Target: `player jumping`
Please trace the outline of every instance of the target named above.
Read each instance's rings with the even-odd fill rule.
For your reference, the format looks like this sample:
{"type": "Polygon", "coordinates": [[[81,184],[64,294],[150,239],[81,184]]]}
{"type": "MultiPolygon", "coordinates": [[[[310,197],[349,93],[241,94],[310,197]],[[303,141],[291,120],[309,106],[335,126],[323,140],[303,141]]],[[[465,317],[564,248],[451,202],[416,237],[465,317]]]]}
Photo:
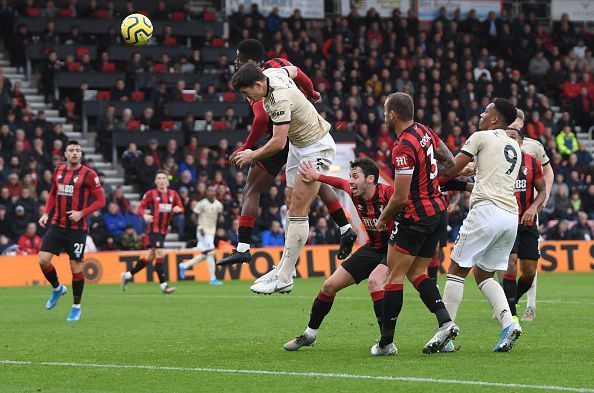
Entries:
{"type": "MultiPolygon", "coordinates": [[[[217,265],[226,265],[251,262],[250,246],[252,233],[258,211],[261,193],[269,189],[285,164],[289,153],[289,142],[282,149],[271,155],[253,162],[249,170],[247,182],[244,191],[244,198],[238,231],[239,242],[237,248],[227,257],[217,261],[217,265]]],[[[332,218],[340,228],[341,238],[338,259],[344,259],[349,255],[356,238],[356,233],[352,228],[347,219],[344,211],[334,191],[328,185],[321,185],[319,193],[321,199],[325,203],[332,218]]],[[[262,99],[251,102],[254,118],[251,130],[243,146],[234,152],[229,159],[232,164],[237,164],[237,157],[240,152],[253,148],[264,133],[268,134],[267,141],[273,139],[274,123],[264,108],[262,99]]],[[[260,66],[263,70],[291,66],[291,62],[277,57],[264,63],[265,49],[261,42],[254,39],[248,39],[240,42],[237,51],[237,58],[235,62],[238,69],[248,63],[260,66]]],[[[312,82],[298,67],[293,67],[297,70],[293,80],[310,101],[317,102],[320,98],[319,93],[314,90],[312,82]]],[[[259,278],[256,283],[274,277],[284,260],[284,252],[277,267],[267,274],[259,278]]],[[[286,198],[288,207],[291,197],[291,190],[287,189],[286,198]]],[[[289,233],[287,227],[285,233],[289,233]]]]}
{"type": "Polygon", "coordinates": [[[84,278],[82,267],[88,229],[86,217],[105,206],[105,197],[97,174],[91,169],[81,164],[82,150],[79,141],[71,140],[67,142],[65,151],[66,163],[58,165],[54,171],[51,188],[43,214],[38,221],[40,226],[44,228],[48,222],[50,213],[52,215],[51,224],[47,232],[44,236],[39,254],[39,263],[45,277],[54,289],[45,307],[49,310],[55,307],[59,299],[67,292],[67,288],[59,282],[57,273],[52,263],[53,255],[58,255],[65,250],[69,256],[72,275],[73,303],[72,309],[67,321],[79,321],[81,314],[80,304],[84,286],[84,278]],[[95,201],[90,203],[91,196],[95,201]]]}
{"type": "Polygon", "coordinates": [[[143,198],[138,207],[138,215],[142,216],[147,223],[147,234],[149,242],[149,252],[146,259],[143,258],[137,261],[133,268],[121,274],[121,288],[125,291],[129,282],[132,281],[134,275],[138,273],[148,265],[155,261],[155,268],[160,284],[160,288],[164,294],[169,294],[175,292],[175,287],[169,287],[167,281],[167,276],[164,267],[164,241],[167,233],[171,218],[175,214],[183,213],[184,209],[179,194],[174,190],[169,189],[169,183],[167,171],[160,170],[156,172],[155,179],[156,188],[148,191],[144,194],[143,198]],[[150,214],[144,211],[150,209],[150,214]]]}
{"type": "Polygon", "coordinates": [[[395,171],[395,182],[397,186],[392,197],[377,221],[376,227],[381,230],[398,214],[396,227],[392,233],[388,253],[388,276],[384,290],[384,300],[382,314],[382,332],[380,341],[371,348],[372,355],[377,356],[395,355],[397,351],[394,341],[396,322],[403,304],[403,285],[405,276],[412,283],[419,293],[422,300],[431,313],[435,314],[438,324],[438,332],[430,342],[424,347],[423,352],[430,353],[444,350],[450,341],[456,337],[459,331],[445,307],[436,284],[425,274],[429,261],[433,256],[440,237],[440,223],[447,207],[445,199],[440,191],[437,175],[442,170],[451,168],[453,164],[453,156],[445,145],[431,129],[413,120],[414,108],[412,98],[404,93],[394,93],[387,97],[384,106],[386,123],[392,131],[396,133],[398,140],[392,154],[395,171]]]}
{"type": "Polygon", "coordinates": [[[512,250],[516,237],[518,225],[518,206],[515,195],[515,185],[520,166],[521,151],[518,143],[507,135],[505,129],[516,119],[516,108],[507,100],[498,98],[485,109],[479,120],[479,131],[470,136],[461,151],[456,157],[454,166],[443,175],[455,175],[474,158],[476,173],[476,183],[471,195],[470,210],[463,224],[451,255],[451,263],[444,292],[444,302],[452,319],[455,320],[463,294],[464,280],[473,267],[476,282],[490,304],[503,330],[493,352],[509,352],[522,332],[520,325],[513,320],[503,288],[493,278],[495,270],[507,270],[509,256],[512,250]]]}
{"type": "Polygon", "coordinates": [[[201,253],[188,261],[179,265],[179,276],[182,280],[185,278],[186,270],[198,263],[206,259],[210,278],[209,284],[219,286],[224,284],[215,277],[215,246],[214,241],[219,215],[223,212],[224,208],[221,202],[215,199],[216,191],[215,187],[211,186],[206,190],[206,197],[199,201],[195,206],[193,211],[197,216],[197,228],[196,232],[197,242],[197,247],[201,253]]]}
{"type": "Polygon", "coordinates": [[[369,278],[368,287],[372,300],[376,318],[381,330],[381,315],[384,291],[383,286],[387,271],[386,260],[386,255],[389,231],[393,228],[393,224],[384,230],[379,230],[375,227],[375,223],[393,193],[393,187],[378,183],[379,175],[379,170],[375,163],[370,158],[359,158],[350,164],[350,180],[324,175],[317,171],[309,161],[303,161],[299,167],[299,172],[305,182],[310,183],[318,181],[343,190],[350,195],[368,235],[367,243],[346,259],[324,283],[312,306],[309,322],[304,333],[283,345],[285,350],[294,351],[304,346],[311,346],[315,344],[317,332],[325,317],[330,311],[335,297],[338,292],[347,287],[369,278]]]}

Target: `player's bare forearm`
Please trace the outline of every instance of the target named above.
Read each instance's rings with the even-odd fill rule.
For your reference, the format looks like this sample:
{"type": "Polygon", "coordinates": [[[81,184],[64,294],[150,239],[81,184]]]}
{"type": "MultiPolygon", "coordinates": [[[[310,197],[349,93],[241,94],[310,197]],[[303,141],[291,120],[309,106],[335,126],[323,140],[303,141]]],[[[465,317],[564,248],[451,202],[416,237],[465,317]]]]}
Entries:
{"type": "Polygon", "coordinates": [[[438,172],[440,175],[449,171],[454,167],[454,156],[444,143],[441,140],[438,145],[435,153],[437,161],[438,172]]]}
{"type": "Polygon", "coordinates": [[[393,217],[399,212],[403,209],[406,203],[407,199],[400,196],[395,192],[391,197],[388,202],[380,216],[381,221],[385,221],[393,217]]]}
{"type": "Polygon", "coordinates": [[[535,198],[533,202],[533,205],[538,209],[542,207],[544,207],[545,202],[547,198],[547,194],[546,183],[544,178],[536,180],[535,179],[534,186],[538,193],[535,198]]]}
{"type": "Polygon", "coordinates": [[[545,201],[547,200],[550,194],[554,180],[554,172],[550,163],[543,167],[543,171],[545,186],[546,186],[545,191],[546,196],[545,197],[545,201]]]}
{"type": "Polygon", "coordinates": [[[287,137],[290,125],[290,123],[274,125],[272,138],[263,146],[259,149],[255,150],[252,156],[252,162],[258,161],[271,156],[283,150],[287,142],[287,137]]]}
{"type": "Polygon", "coordinates": [[[454,165],[448,169],[445,169],[443,173],[440,172],[440,176],[456,176],[472,159],[472,157],[466,153],[462,152],[458,153],[454,159],[454,165]]]}

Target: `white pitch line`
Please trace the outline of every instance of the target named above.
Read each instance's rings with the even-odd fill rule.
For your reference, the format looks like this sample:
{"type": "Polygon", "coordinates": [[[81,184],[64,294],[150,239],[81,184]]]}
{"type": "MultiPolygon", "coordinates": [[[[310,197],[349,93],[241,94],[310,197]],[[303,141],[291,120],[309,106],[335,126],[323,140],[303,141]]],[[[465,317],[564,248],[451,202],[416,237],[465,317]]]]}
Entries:
{"type": "Polygon", "coordinates": [[[264,370],[234,369],[227,369],[192,367],[158,366],[146,365],[131,365],[80,363],[70,362],[36,362],[5,360],[0,360],[0,364],[20,366],[33,366],[37,365],[55,367],[69,367],[88,368],[111,369],[136,369],[162,371],[205,372],[210,373],[233,374],[276,375],[299,377],[312,377],[336,379],[348,379],[371,380],[398,382],[412,382],[479,386],[509,388],[531,389],[551,391],[562,391],[586,393],[594,393],[594,388],[583,388],[549,385],[537,385],[464,380],[442,379],[415,377],[382,376],[351,374],[333,373],[303,372],[273,371],[264,370]]]}

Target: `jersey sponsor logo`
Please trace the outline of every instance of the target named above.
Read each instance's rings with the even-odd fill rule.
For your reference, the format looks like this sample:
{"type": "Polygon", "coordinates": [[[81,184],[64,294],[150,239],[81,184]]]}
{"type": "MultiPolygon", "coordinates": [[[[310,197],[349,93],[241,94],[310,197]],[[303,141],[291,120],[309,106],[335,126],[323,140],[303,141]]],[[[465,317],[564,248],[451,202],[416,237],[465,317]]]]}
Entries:
{"type": "Polygon", "coordinates": [[[522,167],[522,171],[525,177],[526,175],[527,177],[529,170],[527,167],[522,167]]]}
{"type": "Polygon", "coordinates": [[[168,203],[159,203],[159,212],[161,212],[168,213],[172,211],[172,204],[168,203]]]}
{"type": "Polygon", "coordinates": [[[69,196],[69,197],[73,196],[74,192],[74,185],[71,185],[59,183],[58,186],[58,195],[69,196]]]}
{"type": "Polygon", "coordinates": [[[367,231],[378,231],[378,229],[376,227],[377,222],[377,218],[366,217],[362,217],[361,220],[367,231]]]}

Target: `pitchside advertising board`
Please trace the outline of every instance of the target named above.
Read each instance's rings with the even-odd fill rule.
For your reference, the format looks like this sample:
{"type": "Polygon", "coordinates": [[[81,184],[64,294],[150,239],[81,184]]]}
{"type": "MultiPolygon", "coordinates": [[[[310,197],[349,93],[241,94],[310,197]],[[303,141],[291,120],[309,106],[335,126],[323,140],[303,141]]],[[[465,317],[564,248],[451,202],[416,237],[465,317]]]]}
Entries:
{"type": "Polygon", "coordinates": [[[594,22],[594,0],[552,0],[551,7],[551,18],[554,20],[560,20],[563,14],[567,13],[571,21],[585,21],[594,22]]]}
{"type": "MultiPolygon", "coordinates": [[[[594,242],[580,241],[541,242],[541,258],[539,262],[539,271],[555,273],[560,272],[594,272],[594,242]]],[[[130,269],[139,258],[146,256],[146,252],[102,252],[86,254],[83,272],[88,283],[115,284],[120,282],[120,273],[130,269]]],[[[48,285],[39,267],[37,255],[28,256],[0,257],[0,287],[13,286],[48,285]]],[[[217,267],[216,276],[222,280],[253,280],[265,273],[281,259],[282,247],[269,247],[251,250],[255,263],[237,265],[229,267],[217,267]]],[[[302,252],[297,267],[298,278],[327,277],[333,273],[341,263],[337,258],[337,246],[306,246],[302,252]]],[[[178,265],[197,254],[196,250],[178,250],[166,253],[165,265],[169,281],[179,281],[178,265]]],[[[53,260],[61,282],[68,284],[72,281],[67,254],[63,254],[53,260]]],[[[208,281],[209,277],[205,262],[196,265],[186,273],[186,281],[208,281]]],[[[153,273],[153,267],[149,267],[134,277],[135,282],[155,281],[156,277],[153,273]]],[[[442,273],[447,271],[451,249],[451,244],[445,250],[445,259],[440,268],[442,273]]],[[[217,260],[230,252],[228,251],[216,250],[217,260]]]]}
{"type": "Polygon", "coordinates": [[[267,16],[274,7],[278,7],[280,12],[280,16],[284,18],[290,17],[294,12],[295,9],[300,9],[303,18],[312,19],[322,19],[325,17],[324,12],[324,2],[319,0],[225,0],[225,7],[227,15],[230,15],[237,11],[242,3],[245,7],[246,12],[250,12],[252,4],[257,4],[260,12],[267,16]]]}

